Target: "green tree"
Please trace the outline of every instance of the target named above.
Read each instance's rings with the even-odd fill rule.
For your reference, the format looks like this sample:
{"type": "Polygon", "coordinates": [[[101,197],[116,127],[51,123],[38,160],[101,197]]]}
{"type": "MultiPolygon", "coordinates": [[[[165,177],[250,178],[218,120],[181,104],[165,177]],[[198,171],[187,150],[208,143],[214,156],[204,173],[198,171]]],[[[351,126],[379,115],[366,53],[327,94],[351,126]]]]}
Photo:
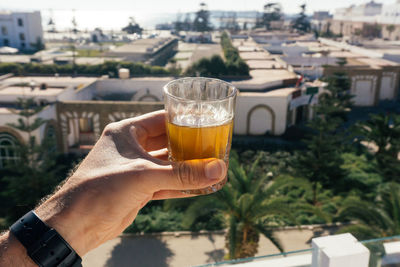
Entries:
{"type": "Polygon", "coordinates": [[[188,14],[187,12],[185,19],[183,20],[185,21],[181,21],[181,14],[179,13],[178,12],[177,19],[174,23],[174,28],[177,35],[180,31],[190,31],[192,27],[192,23],[189,12],[188,14]]]}
{"type": "Polygon", "coordinates": [[[400,115],[392,113],[387,115],[380,113],[382,114],[371,114],[369,120],[356,124],[357,131],[359,135],[359,141],[364,141],[368,142],[368,146],[376,146],[376,151],[375,156],[379,170],[384,177],[386,181],[393,181],[400,182],[400,162],[399,158],[400,148],[400,115]]]}
{"type": "Polygon", "coordinates": [[[233,156],[230,161],[229,172],[229,182],[217,193],[204,197],[196,199],[189,207],[186,211],[184,217],[183,225],[190,226],[202,215],[217,211],[223,214],[228,230],[226,237],[226,244],[229,251],[229,259],[249,257],[255,255],[258,247],[259,235],[262,234],[267,238],[281,251],[283,251],[282,245],[275,235],[274,230],[276,227],[283,224],[283,219],[295,222],[292,211],[287,202],[287,197],[279,194],[279,190],[289,187],[301,185],[304,182],[300,179],[288,179],[284,177],[271,182],[271,177],[265,174],[263,177],[255,176],[259,161],[257,159],[248,170],[238,163],[238,160],[233,156]]]}
{"type": "Polygon", "coordinates": [[[382,34],[382,26],[376,23],[374,24],[369,24],[367,23],[363,25],[361,33],[364,38],[380,38],[382,34]]]}
{"type": "MultiPolygon", "coordinates": [[[[344,149],[343,142],[344,137],[340,130],[351,107],[350,83],[346,73],[341,70],[336,72],[325,79],[328,83],[325,89],[326,91],[320,95],[318,105],[314,106],[315,117],[307,124],[311,131],[307,138],[302,141],[306,144],[306,149],[297,153],[297,157],[295,161],[296,174],[309,180],[312,184],[313,198],[312,203],[318,206],[318,193],[320,185],[325,189],[333,189],[337,192],[345,189],[345,185],[343,184],[343,180],[346,175],[346,170],[339,168],[344,163],[341,155],[344,149]]],[[[346,62],[343,60],[339,60],[339,66],[343,66],[346,62]]]]}
{"type": "Polygon", "coordinates": [[[305,33],[309,32],[311,29],[311,25],[309,20],[306,14],[306,4],[301,4],[303,5],[300,5],[301,10],[298,16],[295,20],[292,21],[292,28],[298,31],[298,32],[305,33]]]}
{"type": "Polygon", "coordinates": [[[133,34],[135,33],[140,35],[141,33],[142,35],[143,27],[142,29],[138,23],[137,24],[133,17],[130,17],[129,19],[129,23],[126,27],[122,28],[122,31],[124,31],[128,33],[129,34],[133,34]]]}
{"type": "Polygon", "coordinates": [[[210,15],[206,5],[204,2],[201,2],[200,5],[200,9],[196,12],[194,21],[192,26],[194,31],[203,32],[212,30],[209,19],[210,15]]]}
{"type": "Polygon", "coordinates": [[[339,233],[351,232],[353,234],[360,240],[398,235],[400,235],[400,185],[396,183],[387,183],[381,189],[379,195],[374,201],[370,202],[363,201],[355,197],[351,197],[346,200],[345,201],[339,213],[340,218],[355,221],[357,224],[345,227],[340,230],[339,233]]]}
{"type": "Polygon", "coordinates": [[[256,26],[262,26],[266,28],[267,30],[271,30],[271,23],[275,21],[279,21],[282,20],[283,15],[282,14],[282,9],[280,4],[276,2],[271,2],[264,5],[263,12],[261,20],[258,21],[258,25],[256,26]]]}
{"type": "Polygon", "coordinates": [[[395,25],[391,24],[392,25],[388,25],[387,24],[386,29],[389,33],[389,39],[391,39],[391,36],[392,34],[395,30],[395,25]]]}
{"type": "Polygon", "coordinates": [[[57,165],[56,159],[55,140],[49,137],[38,143],[33,133],[47,121],[35,116],[41,111],[42,107],[36,106],[33,99],[19,99],[19,104],[21,108],[19,115],[20,117],[17,124],[10,124],[8,125],[24,133],[28,136],[28,142],[19,144],[17,152],[20,158],[18,162],[8,164],[2,171],[2,180],[6,185],[1,194],[12,202],[8,204],[7,221],[13,222],[36,205],[43,197],[50,193],[61,180],[64,176],[58,176],[63,166],[57,165]]]}
{"type": "Polygon", "coordinates": [[[342,154],[343,164],[339,167],[346,170],[347,174],[344,183],[353,191],[355,195],[359,195],[362,199],[366,200],[370,200],[375,199],[377,192],[376,188],[382,183],[383,179],[376,167],[377,163],[374,159],[369,160],[365,154],[358,155],[354,153],[347,152],[342,154]]]}

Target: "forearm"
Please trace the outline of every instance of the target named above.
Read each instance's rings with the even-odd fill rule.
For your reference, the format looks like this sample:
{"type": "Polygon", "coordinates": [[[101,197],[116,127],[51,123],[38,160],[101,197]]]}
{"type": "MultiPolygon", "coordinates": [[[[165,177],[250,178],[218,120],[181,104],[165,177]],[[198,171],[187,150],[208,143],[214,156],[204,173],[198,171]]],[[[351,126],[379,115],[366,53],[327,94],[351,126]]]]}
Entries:
{"type": "Polygon", "coordinates": [[[26,250],[22,244],[8,231],[0,236],[0,267],[11,267],[16,266],[27,267],[31,267],[37,266],[30,258],[27,254],[26,250]]]}

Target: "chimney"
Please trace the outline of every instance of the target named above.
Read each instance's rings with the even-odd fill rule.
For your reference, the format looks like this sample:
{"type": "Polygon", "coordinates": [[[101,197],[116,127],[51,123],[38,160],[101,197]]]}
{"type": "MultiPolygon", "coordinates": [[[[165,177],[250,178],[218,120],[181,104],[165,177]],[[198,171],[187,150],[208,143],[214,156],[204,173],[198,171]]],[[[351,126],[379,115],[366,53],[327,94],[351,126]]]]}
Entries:
{"type": "Polygon", "coordinates": [[[125,68],[120,68],[118,72],[119,74],[119,78],[122,79],[129,79],[130,77],[130,73],[129,69],[125,68]]]}

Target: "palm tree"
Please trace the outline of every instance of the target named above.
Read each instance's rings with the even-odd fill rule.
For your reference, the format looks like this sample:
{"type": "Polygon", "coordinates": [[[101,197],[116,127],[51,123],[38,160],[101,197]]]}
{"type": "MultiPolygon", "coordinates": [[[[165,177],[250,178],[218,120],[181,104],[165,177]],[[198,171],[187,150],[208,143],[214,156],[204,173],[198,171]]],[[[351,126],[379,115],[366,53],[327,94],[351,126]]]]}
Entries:
{"type": "Polygon", "coordinates": [[[345,227],[340,230],[339,233],[350,232],[355,235],[359,239],[366,239],[391,236],[400,235],[400,184],[391,182],[384,185],[381,190],[379,195],[376,201],[372,203],[360,200],[353,197],[346,200],[342,208],[339,212],[339,217],[344,219],[345,218],[356,222],[356,224],[345,227]]]}
{"type": "Polygon", "coordinates": [[[389,39],[391,39],[392,32],[396,31],[395,30],[395,25],[391,24],[393,25],[388,25],[387,24],[386,29],[389,33],[389,39]]]}
{"type": "Polygon", "coordinates": [[[264,175],[263,177],[255,176],[260,157],[252,165],[247,172],[234,156],[230,161],[229,176],[230,181],[218,192],[210,196],[199,198],[188,207],[185,214],[183,225],[188,226],[193,224],[198,217],[217,211],[223,213],[225,222],[228,227],[228,231],[226,237],[226,245],[229,250],[229,257],[230,259],[254,256],[257,252],[259,237],[260,233],[267,238],[282,252],[283,248],[279,240],[274,233],[276,227],[282,225],[283,219],[287,219],[291,222],[296,222],[292,211],[288,203],[289,200],[287,196],[280,195],[280,190],[292,186],[300,186],[304,181],[300,179],[293,179],[289,177],[281,177],[272,182],[270,175],[264,175]]]}

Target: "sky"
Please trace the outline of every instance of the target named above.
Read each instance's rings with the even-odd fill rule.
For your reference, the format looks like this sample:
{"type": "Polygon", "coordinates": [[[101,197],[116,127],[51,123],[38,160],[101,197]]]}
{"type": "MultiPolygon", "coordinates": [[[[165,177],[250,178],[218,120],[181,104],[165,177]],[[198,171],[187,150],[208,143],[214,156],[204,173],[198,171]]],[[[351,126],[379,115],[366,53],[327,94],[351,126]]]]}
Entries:
{"type": "MultiPolygon", "coordinates": [[[[78,25],[84,28],[91,28],[95,25],[107,28],[119,28],[127,23],[129,17],[133,15],[139,24],[146,26],[155,22],[162,22],[169,19],[167,14],[190,12],[198,10],[200,0],[107,0],[67,0],[62,1],[58,0],[0,0],[0,10],[41,10],[43,19],[47,20],[50,14],[51,8],[57,24],[61,27],[65,27],[70,24],[73,9],[75,9],[75,14],[78,25]]],[[[311,14],[315,11],[324,10],[333,12],[335,8],[346,7],[352,4],[361,4],[369,1],[363,0],[281,0],[280,2],[285,13],[293,14],[298,13],[300,4],[307,3],[307,12],[311,14]]],[[[208,5],[209,10],[257,10],[261,11],[264,4],[272,1],[260,0],[204,0],[208,5]]],[[[387,4],[393,3],[397,0],[381,0],[376,2],[387,4]]]]}

